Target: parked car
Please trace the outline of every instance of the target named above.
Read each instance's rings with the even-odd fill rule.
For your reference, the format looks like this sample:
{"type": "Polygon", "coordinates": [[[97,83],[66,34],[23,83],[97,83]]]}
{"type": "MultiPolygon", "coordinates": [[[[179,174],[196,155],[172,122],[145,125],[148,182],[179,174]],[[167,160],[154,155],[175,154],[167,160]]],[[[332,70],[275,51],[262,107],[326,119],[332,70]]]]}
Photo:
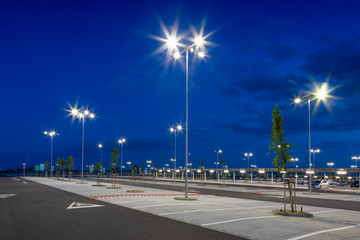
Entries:
{"type": "Polygon", "coordinates": [[[354,181],[350,183],[350,187],[359,187],[359,181],[354,181]]]}
{"type": "Polygon", "coordinates": [[[320,189],[329,188],[329,184],[327,180],[314,180],[316,181],[312,182],[311,187],[313,188],[320,189]]]}
{"type": "Polygon", "coordinates": [[[337,182],[333,180],[328,180],[330,186],[331,185],[337,185],[337,182]]]}
{"type": "Polygon", "coordinates": [[[298,184],[305,185],[303,184],[307,184],[310,182],[306,179],[303,179],[299,178],[298,180],[298,184]]]}
{"type": "Polygon", "coordinates": [[[348,181],[342,180],[341,180],[337,182],[337,186],[345,186],[349,185],[348,181]]]}

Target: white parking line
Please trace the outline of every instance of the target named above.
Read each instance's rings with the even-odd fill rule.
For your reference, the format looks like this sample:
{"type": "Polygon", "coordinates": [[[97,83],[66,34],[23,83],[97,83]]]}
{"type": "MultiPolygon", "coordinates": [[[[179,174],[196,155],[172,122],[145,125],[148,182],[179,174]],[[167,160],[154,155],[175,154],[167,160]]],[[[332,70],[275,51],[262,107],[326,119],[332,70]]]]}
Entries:
{"type": "Polygon", "coordinates": [[[203,203],[194,203],[190,204],[167,204],[151,205],[140,206],[134,207],[130,207],[133,209],[149,208],[154,207],[169,206],[179,206],[186,205],[190,206],[192,205],[205,204],[203,203]]]}
{"type": "Polygon", "coordinates": [[[201,224],[201,226],[208,226],[220,224],[233,222],[240,221],[250,220],[257,219],[258,219],[275,218],[279,216],[262,216],[258,217],[253,217],[245,218],[235,219],[224,221],[217,222],[204,224],[201,224]]]}
{"type": "Polygon", "coordinates": [[[351,228],[358,227],[360,227],[360,224],[356,225],[350,226],[345,227],[332,229],[324,230],[320,231],[307,234],[296,237],[289,239],[287,240],[296,240],[310,237],[320,234],[330,232],[344,230],[351,228]]]}
{"type": "Polygon", "coordinates": [[[253,209],[264,208],[277,207],[275,206],[263,206],[261,207],[236,207],[238,208],[230,207],[226,208],[210,209],[205,209],[193,210],[177,212],[165,213],[159,214],[159,216],[164,216],[176,214],[181,214],[197,212],[215,211],[231,210],[244,209],[253,209]]]}
{"type": "Polygon", "coordinates": [[[315,212],[311,212],[311,214],[317,214],[326,213],[337,212],[341,211],[345,211],[347,210],[340,209],[338,210],[331,210],[325,211],[315,212]]]}

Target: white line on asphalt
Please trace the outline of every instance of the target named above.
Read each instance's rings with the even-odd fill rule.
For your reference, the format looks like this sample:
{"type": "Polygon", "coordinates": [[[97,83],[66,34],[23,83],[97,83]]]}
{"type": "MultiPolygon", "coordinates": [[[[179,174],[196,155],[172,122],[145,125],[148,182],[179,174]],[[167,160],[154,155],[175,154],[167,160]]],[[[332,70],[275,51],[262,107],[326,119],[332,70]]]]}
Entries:
{"type": "Polygon", "coordinates": [[[330,232],[344,230],[351,228],[358,227],[360,227],[360,224],[356,225],[350,226],[338,228],[325,230],[320,231],[307,234],[292,238],[288,239],[289,240],[296,240],[310,237],[320,234],[330,232]]]}
{"type": "Polygon", "coordinates": [[[258,219],[275,218],[279,216],[262,216],[258,217],[254,217],[246,218],[235,219],[224,221],[217,222],[204,224],[201,224],[201,226],[208,226],[220,224],[233,222],[240,221],[250,220],[257,219],[258,219]]]}
{"type": "Polygon", "coordinates": [[[27,184],[27,182],[22,182],[25,184],[27,184]]]}
{"type": "Polygon", "coordinates": [[[341,211],[345,211],[347,210],[340,209],[338,210],[331,210],[325,211],[315,212],[311,212],[311,214],[317,214],[326,213],[337,212],[341,211]]]}
{"type": "MultiPolygon", "coordinates": [[[[359,201],[359,198],[353,199],[355,198],[350,198],[352,199],[342,199],[343,201],[359,201]]],[[[340,199],[340,200],[341,200],[341,199],[340,199]]]]}
{"type": "Polygon", "coordinates": [[[205,209],[193,210],[177,212],[165,213],[159,214],[159,216],[164,216],[176,214],[181,214],[197,212],[215,211],[229,210],[244,209],[253,209],[262,208],[277,207],[275,206],[263,206],[261,207],[240,207],[236,208],[232,207],[225,208],[211,209],[205,209]]]}
{"type": "Polygon", "coordinates": [[[154,207],[169,206],[176,206],[189,205],[187,206],[191,205],[195,205],[202,204],[204,203],[193,203],[191,204],[167,204],[151,205],[139,206],[135,207],[131,207],[132,209],[147,208],[154,207]]]}

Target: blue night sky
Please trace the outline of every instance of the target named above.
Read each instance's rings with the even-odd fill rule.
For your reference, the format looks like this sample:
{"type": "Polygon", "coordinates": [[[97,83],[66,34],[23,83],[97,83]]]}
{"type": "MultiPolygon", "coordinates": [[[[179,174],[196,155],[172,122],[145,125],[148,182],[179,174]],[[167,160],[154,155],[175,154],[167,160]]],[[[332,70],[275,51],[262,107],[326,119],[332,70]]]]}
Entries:
{"type": "MultiPolygon", "coordinates": [[[[360,68],[359,1],[179,1],[175,4],[171,1],[56,1],[3,1],[0,11],[1,36],[0,41],[0,74],[1,78],[0,115],[0,169],[15,168],[23,162],[33,165],[50,160],[50,139],[43,134],[43,130],[54,129],[60,134],[54,140],[54,158],[74,156],[76,169],[81,165],[81,124],[67,117],[69,105],[87,106],[96,113],[96,120],[85,123],[85,164],[94,164],[101,159],[96,144],[101,141],[104,145],[103,159],[107,168],[111,153],[118,137],[124,136],[128,140],[123,150],[124,162],[131,161],[138,165],[147,160],[155,161],[155,167],[162,167],[174,157],[174,135],[169,134],[169,127],[177,122],[185,124],[185,77],[184,58],[176,63],[167,61],[166,52],[154,53],[163,44],[151,36],[166,37],[160,26],[161,20],[169,30],[175,21],[179,21],[179,32],[191,38],[190,25],[198,29],[205,23],[205,34],[214,33],[206,40],[215,44],[207,47],[207,57],[201,61],[190,55],[189,115],[189,150],[194,167],[198,167],[201,158],[205,156],[205,168],[214,167],[217,149],[222,149],[225,162],[231,168],[245,167],[244,153],[251,151],[255,155],[250,161],[260,167],[270,167],[274,155],[267,155],[272,124],[272,110],[277,102],[284,117],[284,128],[288,141],[297,143],[290,153],[300,159],[299,167],[308,167],[308,118],[307,105],[295,107],[291,100],[305,91],[312,91],[316,83],[328,82],[330,88],[338,87],[330,94],[338,97],[329,101],[327,110],[322,103],[312,115],[312,146],[322,150],[316,157],[316,167],[326,167],[327,162],[333,161],[336,167],[348,167],[355,163],[351,157],[360,153],[360,68]]],[[[177,166],[185,166],[185,133],[177,135],[177,166]]],[[[310,105],[313,111],[315,101],[310,105]]]]}

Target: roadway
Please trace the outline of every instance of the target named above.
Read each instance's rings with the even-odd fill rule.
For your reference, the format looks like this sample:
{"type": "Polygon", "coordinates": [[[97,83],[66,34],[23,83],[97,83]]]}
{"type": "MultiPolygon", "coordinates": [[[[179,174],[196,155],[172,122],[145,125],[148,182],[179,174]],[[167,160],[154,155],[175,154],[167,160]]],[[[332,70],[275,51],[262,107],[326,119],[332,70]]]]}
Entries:
{"type": "Polygon", "coordinates": [[[116,238],[125,239],[241,239],[245,239],[216,231],[138,211],[104,202],[99,201],[20,178],[0,176],[0,237],[2,240],[31,239],[110,239],[112,240],[116,238]],[[103,207],[84,208],[74,209],[66,209],[74,202],[85,203],[99,205],[103,205],[103,207]],[[16,194],[7,197],[3,194],[16,194]]]}

